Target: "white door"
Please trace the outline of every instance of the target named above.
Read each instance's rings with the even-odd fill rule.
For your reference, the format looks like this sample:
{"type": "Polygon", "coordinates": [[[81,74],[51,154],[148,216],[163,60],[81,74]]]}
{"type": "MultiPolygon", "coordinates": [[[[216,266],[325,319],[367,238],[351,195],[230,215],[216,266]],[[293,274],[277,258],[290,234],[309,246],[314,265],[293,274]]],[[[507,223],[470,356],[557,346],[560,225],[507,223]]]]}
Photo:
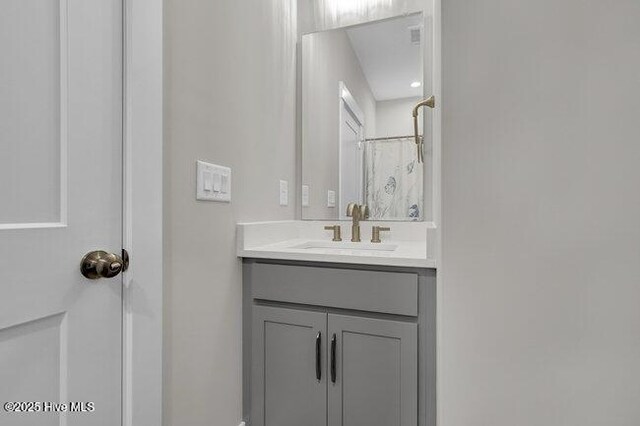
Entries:
{"type": "Polygon", "coordinates": [[[120,254],[122,245],[122,0],[3,0],[0,4],[0,218],[0,404],[0,425],[15,426],[30,425],[113,426],[121,423],[121,380],[122,274],[108,279],[88,280],[79,272],[80,261],[85,253],[98,249],[120,254]]]}
{"type": "Polygon", "coordinates": [[[363,183],[363,176],[362,161],[363,153],[361,144],[362,132],[362,126],[357,120],[347,106],[342,102],[341,120],[340,127],[340,198],[340,219],[347,219],[346,212],[346,207],[350,202],[362,203],[363,183]]]}

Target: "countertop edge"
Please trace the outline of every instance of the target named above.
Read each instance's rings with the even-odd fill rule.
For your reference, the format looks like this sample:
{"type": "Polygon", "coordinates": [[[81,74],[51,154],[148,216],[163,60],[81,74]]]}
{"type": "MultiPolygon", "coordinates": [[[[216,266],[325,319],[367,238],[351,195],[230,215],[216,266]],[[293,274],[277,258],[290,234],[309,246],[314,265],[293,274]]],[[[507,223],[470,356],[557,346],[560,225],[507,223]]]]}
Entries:
{"type": "Polygon", "coordinates": [[[436,260],[434,259],[396,258],[382,258],[362,256],[329,255],[325,254],[297,253],[285,253],[277,251],[257,250],[239,250],[237,255],[240,258],[270,259],[277,260],[302,261],[313,262],[350,264],[380,266],[388,266],[407,267],[427,269],[437,269],[436,260]]]}

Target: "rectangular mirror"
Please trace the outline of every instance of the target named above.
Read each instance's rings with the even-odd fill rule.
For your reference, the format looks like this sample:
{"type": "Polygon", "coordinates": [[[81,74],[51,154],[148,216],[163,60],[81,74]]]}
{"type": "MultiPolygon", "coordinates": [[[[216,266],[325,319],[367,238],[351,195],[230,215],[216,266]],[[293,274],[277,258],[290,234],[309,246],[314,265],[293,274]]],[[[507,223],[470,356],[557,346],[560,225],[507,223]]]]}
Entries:
{"type": "MultiPolygon", "coordinates": [[[[368,204],[371,220],[416,221],[424,220],[424,164],[418,162],[414,133],[412,112],[415,105],[423,99],[423,67],[424,35],[422,14],[415,14],[351,27],[307,34],[302,39],[302,218],[312,220],[346,220],[346,205],[351,202],[368,204]]],[[[422,134],[422,118],[419,122],[419,133],[422,134]]]]}

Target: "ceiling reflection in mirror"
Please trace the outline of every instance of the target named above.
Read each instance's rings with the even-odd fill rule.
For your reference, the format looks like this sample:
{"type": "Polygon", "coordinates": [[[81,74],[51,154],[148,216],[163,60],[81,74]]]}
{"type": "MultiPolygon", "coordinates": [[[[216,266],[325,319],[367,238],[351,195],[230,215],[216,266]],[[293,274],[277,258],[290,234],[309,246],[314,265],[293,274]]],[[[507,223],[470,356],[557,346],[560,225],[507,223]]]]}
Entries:
{"type": "MultiPolygon", "coordinates": [[[[325,220],[346,220],[348,203],[367,204],[371,220],[415,221],[424,219],[424,165],[418,162],[412,115],[413,107],[423,99],[423,66],[424,36],[423,18],[420,13],[361,25],[303,35],[302,43],[302,219],[325,220]]],[[[422,119],[417,132],[422,134],[422,119]]]]}

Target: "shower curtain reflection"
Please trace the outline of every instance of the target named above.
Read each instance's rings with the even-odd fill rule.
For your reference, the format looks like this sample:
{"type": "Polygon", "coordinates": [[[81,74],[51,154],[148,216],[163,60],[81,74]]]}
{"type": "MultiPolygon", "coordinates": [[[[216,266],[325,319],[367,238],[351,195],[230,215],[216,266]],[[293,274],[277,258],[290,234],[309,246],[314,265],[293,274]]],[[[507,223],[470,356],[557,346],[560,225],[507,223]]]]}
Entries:
{"type": "Polygon", "coordinates": [[[417,162],[414,141],[410,138],[403,138],[380,141],[365,141],[364,146],[365,201],[369,207],[371,219],[382,220],[422,221],[423,209],[423,172],[422,165],[417,162]]]}

